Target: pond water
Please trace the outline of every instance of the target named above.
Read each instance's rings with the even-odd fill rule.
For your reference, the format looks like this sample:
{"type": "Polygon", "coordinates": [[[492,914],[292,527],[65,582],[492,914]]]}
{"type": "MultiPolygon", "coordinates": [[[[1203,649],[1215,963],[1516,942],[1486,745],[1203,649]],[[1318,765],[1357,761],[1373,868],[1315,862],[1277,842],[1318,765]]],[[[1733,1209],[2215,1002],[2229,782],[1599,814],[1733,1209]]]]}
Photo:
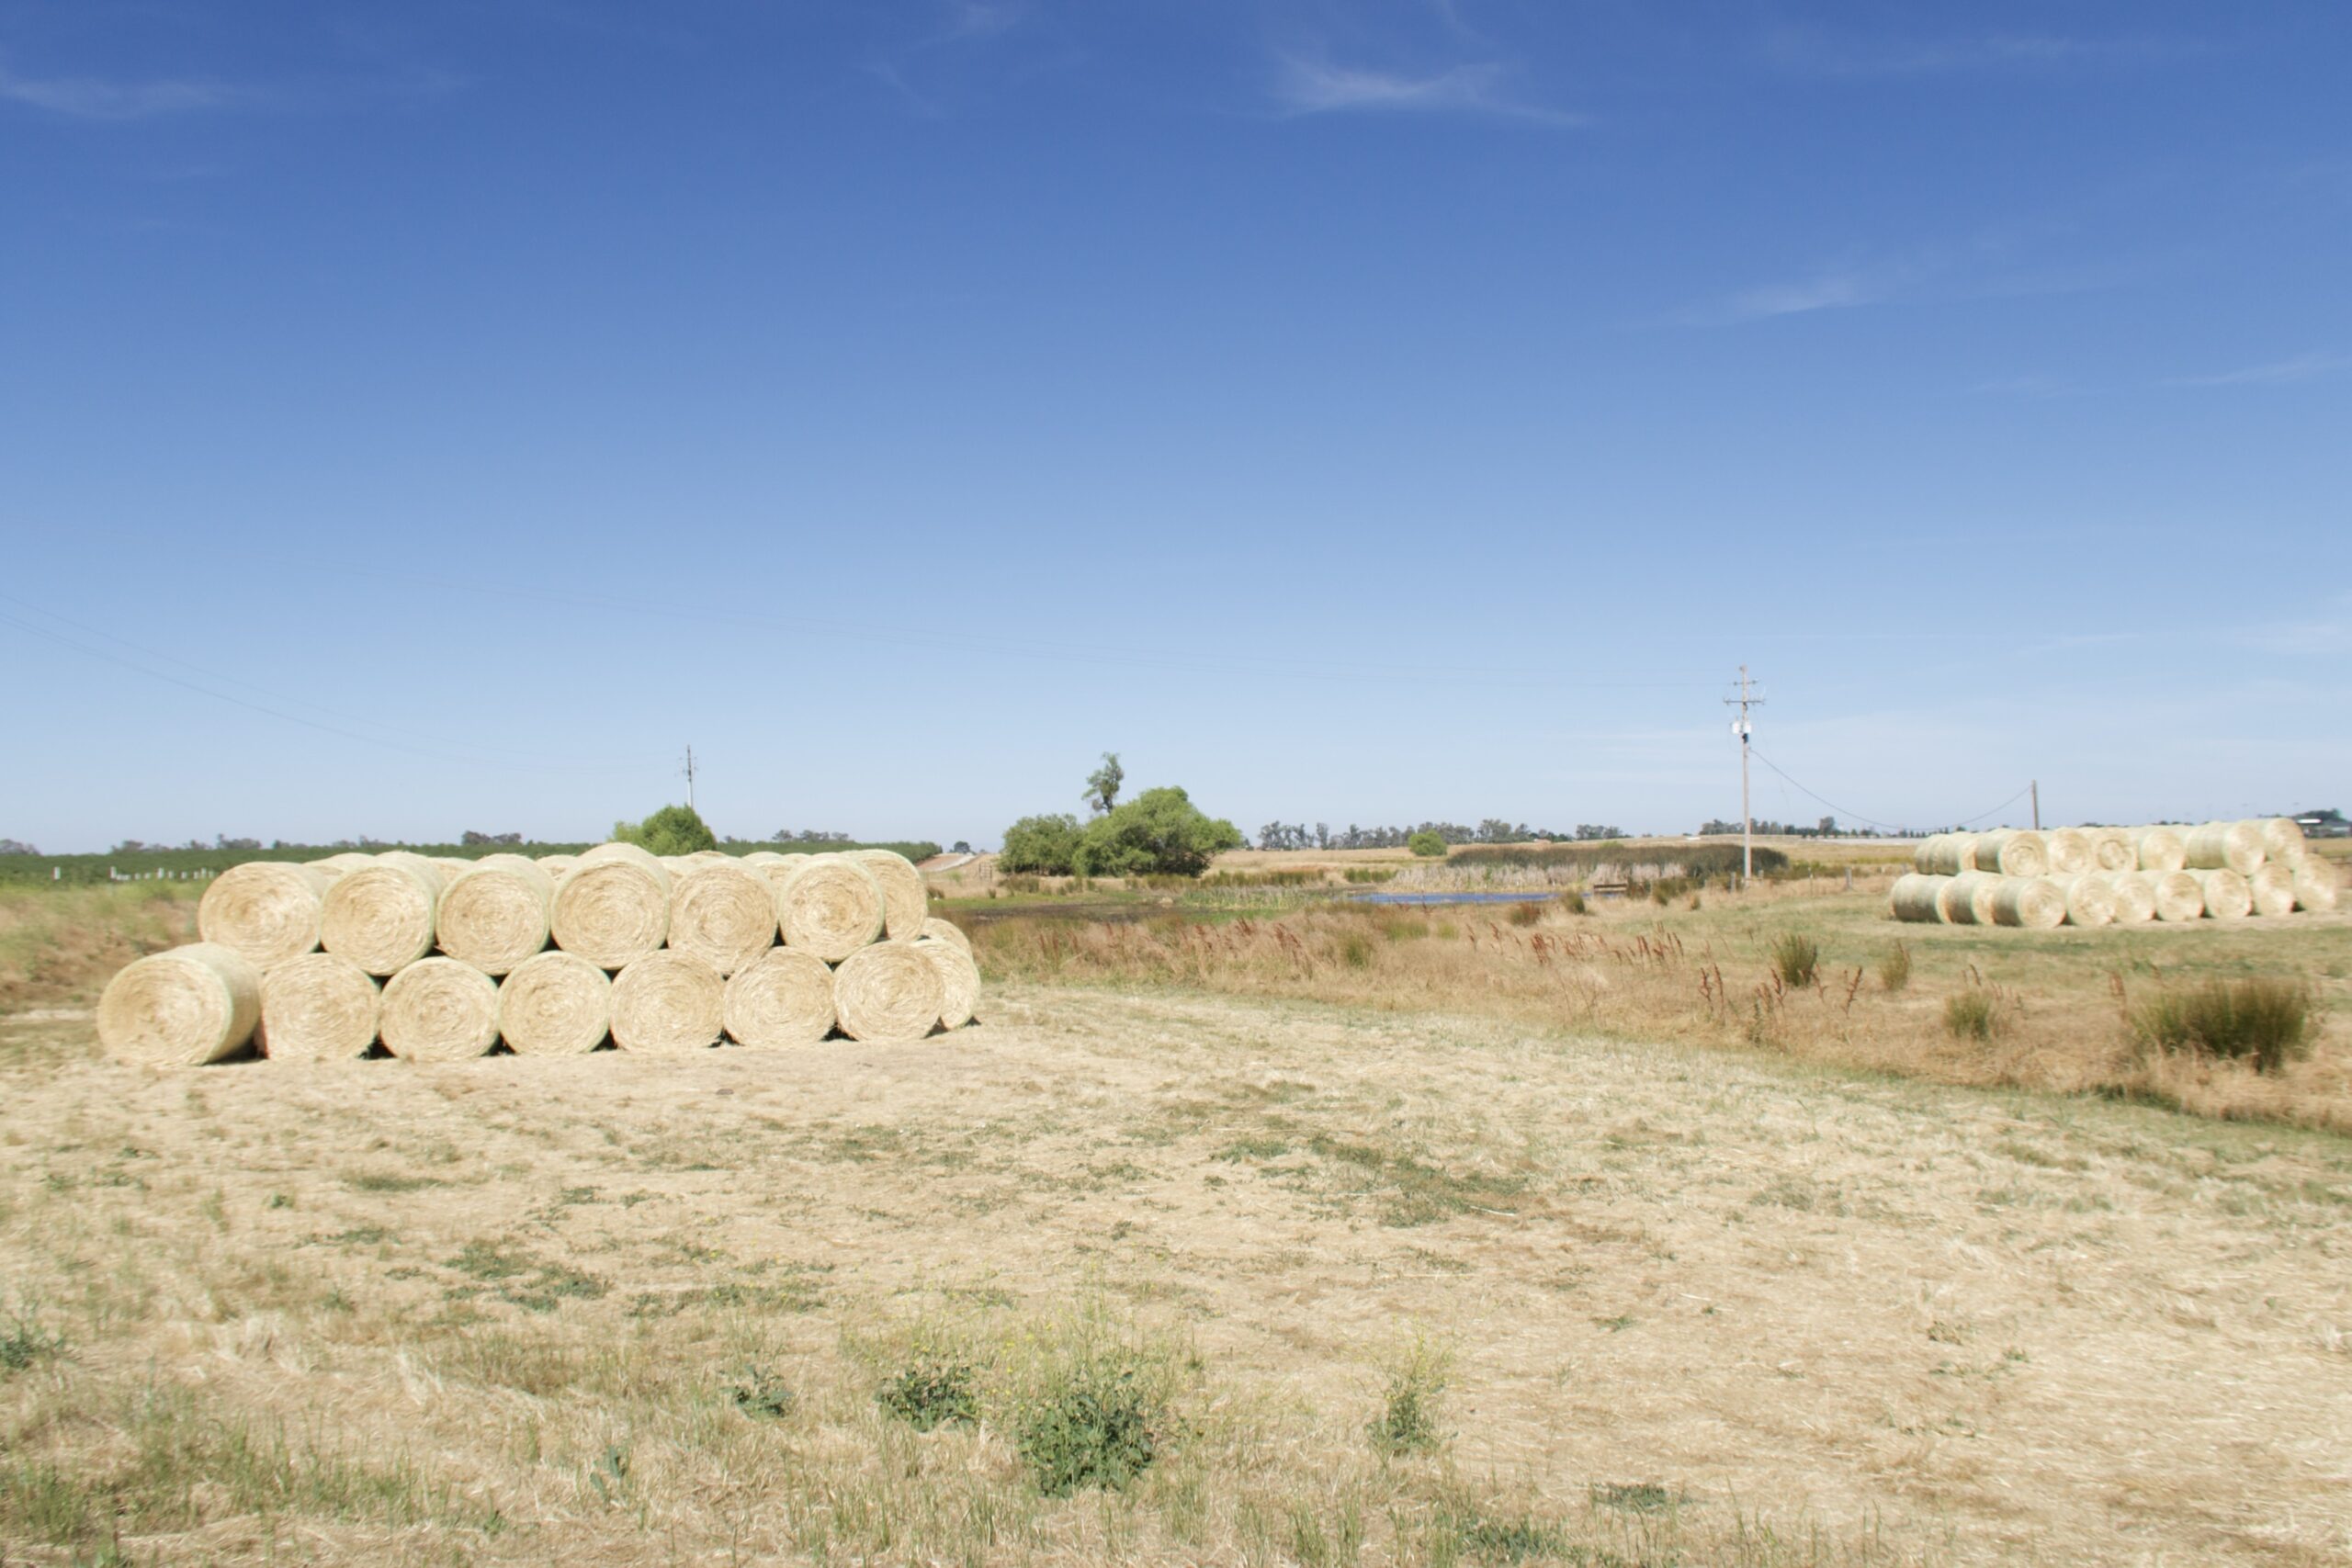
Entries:
{"type": "Polygon", "coordinates": [[[1558,897],[1556,891],[1528,890],[1506,892],[1378,892],[1357,896],[1357,901],[1377,905],[1439,906],[1551,902],[1558,897]]]}

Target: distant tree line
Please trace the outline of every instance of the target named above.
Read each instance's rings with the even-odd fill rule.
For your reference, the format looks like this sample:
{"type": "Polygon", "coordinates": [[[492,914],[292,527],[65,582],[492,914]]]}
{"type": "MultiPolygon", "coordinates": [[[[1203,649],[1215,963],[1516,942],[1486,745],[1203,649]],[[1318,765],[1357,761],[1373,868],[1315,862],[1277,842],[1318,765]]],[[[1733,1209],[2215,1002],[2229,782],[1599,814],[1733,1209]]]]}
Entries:
{"type": "MultiPolygon", "coordinates": [[[[1758,835],[1797,837],[1832,837],[1859,830],[1839,829],[1834,817],[1824,816],[1815,825],[1809,827],[1777,822],[1767,819],[1758,819],[1753,822],[1752,832],[1758,835]]],[[[1740,822],[1711,819],[1699,828],[1700,836],[1737,835],[1743,831],[1740,822]]]]}
{"type": "Polygon", "coordinates": [[[39,855],[38,848],[28,843],[10,839],[0,838],[0,855],[39,855]]]}
{"type": "Polygon", "coordinates": [[[1518,843],[1538,841],[1594,840],[1624,837],[1622,829],[1613,826],[1580,823],[1571,834],[1488,818],[1475,827],[1456,823],[1427,821],[1409,827],[1362,828],[1352,824],[1336,832],[1327,824],[1270,822],[1258,830],[1257,847],[1264,851],[1344,850],[1406,848],[1417,835],[1433,835],[1445,845],[1518,843]]]}

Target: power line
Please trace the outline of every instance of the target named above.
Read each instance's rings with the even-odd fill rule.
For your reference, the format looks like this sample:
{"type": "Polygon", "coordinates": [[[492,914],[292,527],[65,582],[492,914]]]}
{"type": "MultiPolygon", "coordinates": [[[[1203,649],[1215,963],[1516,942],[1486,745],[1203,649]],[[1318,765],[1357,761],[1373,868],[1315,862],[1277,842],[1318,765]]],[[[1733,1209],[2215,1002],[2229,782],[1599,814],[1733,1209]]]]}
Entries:
{"type": "MultiPolygon", "coordinates": [[[[1808,798],[1829,808],[1839,817],[1851,818],[1863,824],[1898,834],[1914,833],[1917,829],[1872,818],[1838,805],[1808,788],[1758,750],[1755,754],[1756,759],[1808,798]]],[[[1954,826],[1963,827],[1998,814],[2026,796],[2034,786],[2030,784],[1996,807],[1974,817],[1962,819],[1954,826]]]]}

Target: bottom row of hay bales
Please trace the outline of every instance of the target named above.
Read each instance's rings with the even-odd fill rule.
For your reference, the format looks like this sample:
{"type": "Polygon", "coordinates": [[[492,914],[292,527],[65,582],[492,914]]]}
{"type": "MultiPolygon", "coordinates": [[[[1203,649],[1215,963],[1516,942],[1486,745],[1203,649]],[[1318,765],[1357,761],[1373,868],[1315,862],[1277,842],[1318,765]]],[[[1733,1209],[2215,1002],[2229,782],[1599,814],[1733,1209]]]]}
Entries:
{"type": "Polygon", "coordinates": [[[2152,921],[2184,922],[2203,919],[2228,919],[2333,909],[2339,901],[2335,875],[2324,863],[2313,860],[2294,864],[2266,864],[2246,876],[2226,868],[2086,873],[2070,876],[2014,876],[1968,870],[1954,875],[1907,874],[1897,879],[1891,893],[1892,914],[1900,921],[2048,929],[2063,925],[2096,927],[2152,921]]]}
{"type": "Polygon", "coordinates": [[[675,1055],[731,1043],[755,1048],[811,1046],[835,1034],[865,1043],[906,1042],[971,1022],[981,986],[967,939],[949,922],[929,919],[920,938],[873,942],[833,966],[804,951],[778,946],[728,977],[698,955],[664,948],[611,973],[572,953],[549,948],[497,978],[446,954],[420,959],[379,983],[349,959],[318,951],[264,970],[230,947],[200,942],[137,960],[115,976],[101,998],[96,1021],[101,1043],[114,1056],[155,1065],[197,1065],[226,1059],[252,1044],[271,1060],[314,1060],[367,1056],[379,1041],[391,1055],[417,1062],[486,1055],[502,1042],[519,1055],[591,1053],[609,1040],[620,1051],[675,1055]]]}

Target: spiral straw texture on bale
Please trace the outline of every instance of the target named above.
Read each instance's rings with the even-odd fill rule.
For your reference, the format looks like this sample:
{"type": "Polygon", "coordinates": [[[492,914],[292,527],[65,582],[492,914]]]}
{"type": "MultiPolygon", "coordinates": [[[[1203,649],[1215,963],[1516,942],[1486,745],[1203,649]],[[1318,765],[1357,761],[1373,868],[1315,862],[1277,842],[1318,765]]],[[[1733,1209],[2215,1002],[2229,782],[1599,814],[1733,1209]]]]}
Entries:
{"type": "Polygon", "coordinates": [[[2111,878],[2106,874],[2086,873],[2064,880],[2061,884],[2065,900],[2064,923],[2079,927],[2101,927],[2113,923],[2116,917],[2117,900],[2111,878]]]}
{"type": "Polygon", "coordinates": [[[1972,852],[1975,834],[1962,832],[1931,834],[1914,852],[1915,870],[1921,874],[1951,876],[1973,868],[1972,852]]]}
{"type": "Polygon", "coordinates": [[[2139,868],[2139,854],[2136,840],[2129,829],[2110,828],[2095,830],[2093,834],[2093,853],[2096,870],[2109,874],[2135,871],[2139,868]]]}
{"type": "Polygon", "coordinates": [[[922,1038],[940,1021],[944,998],[941,980],[930,956],[910,942],[883,942],[863,948],[842,962],[835,972],[835,1003],[840,1028],[860,1042],[901,1042],[922,1038]]]}
{"type": "Polygon", "coordinates": [[[372,976],[388,976],[426,956],[434,948],[440,885],[437,871],[421,857],[385,855],[370,865],[346,873],[329,887],[322,901],[322,935],[326,951],[349,959],[372,976]]]}
{"type": "Polygon", "coordinates": [[[882,891],[885,908],[885,936],[890,940],[915,940],[928,913],[928,895],[922,874],[910,861],[894,852],[883,850],[853,851],[851,855],[867,869],[882,891]]]}
{"type": "Polygon", "coordinates": [[[2253,897],[2250,886],[2245,876],[2227,867],[2194,868],[2186,874],[2195,879],[2201,888],[2205,916],[2219,919],[2244,919],[2252,912],[2253,897]]]}
{"type": "Polygon", "coordinates": [[[1913,873],[1898,877],[1890,894],[1892,912],[1898,920],[1916,923],[1935,923],[1942,921],[1941,895],[1952,879],[1947,876],[1913,873]]]}
{"type": "Polygon", "coordinates": [[[103,1048],[119,1059],[152,1066],[199,1065],[220,1060],[243,1048],[251,1041],[260,1018],[260,973],[243,954],[218,943],[195,943],[135,960],[114,976],[102,994],[96,1013],[96,1030],[103,1048]]]}
{"type": "Polygon", "coordinates": [[[2156,896],[2152,874],[2132,870],[2111,874],[2109,882],[2114,902],[2113,920],[2118,924],[2144,924],[2156,919],[2156,896]]]}
{"type": "Polygon", "coordinates": [[[412,1062],[441,1062],[481,1056],[488,1053],[500,1038],[500,999],[497,983],[481,971],[450,957],[433,957],[411,964],[388,979],[382,992],[379,1029],[384,1045],[395,1055],[412,1062]]]}
{"type": "Polygon", "coordinates": [[[260,990],[262,1053],[272,1060],[355,1059],[366,1055],[379,1038],[380,990],[378,981],[350,959],[316,952],[274,966],[263,973],[260,990]]]}
{"type": "Polygon", "coordinates": [[[406,851],[386,851],[373,857],[376,864],[392,863],[407,866],[423,877],[432,887],[436,897],[446,884],[447,876],[441,861],[406,851]]]}
{"type": "Polygon", "coordinates": [[[2293,868],[2282,862],[2267,861],[2246,878],[2254,913],[2267,917],[2283,916],[2292,913],[2296,907],[2293,868]]]}
{"type": "Polygon", "coordinates": [[[2255,825],[2260,833],[2267,860],[2284,862],[2291,865],[2300,863],[2307,855],[2308,847],[2301,827],[2293,818],[2274,818],[2256,821],[2255,825]]]}
{"type": "Polygon", "coordinates": [[[2088,834],[2077,829],[2061,828],[2044,834],[2047,875],[2069,877],[2084,874],[2094,868],[2094,844],[2088,834]]]}
{"type": "Polygon", "coordinates": [[[2263,836],[2258,824],[2240,821],[2216,821],[2194,828],[2186,835],[2187,868],[2193,871],[2227,870],[2244,877],[2264,863],[2265,853],[2263,836]]]}
{"type": "Polygon", "coordinates": [[[2317,856],[2311,856],[2293,869],[2293,881],[2298,908],[2311,911],[2328,911],[2337,908],[2340,896],[2338,877],[2332,864],[2317,856]]]}
{"type": "Polygon", "coordinates": [[[1992,925],[1995,920],[1993,899],[2001,881],[1997,874],[1969,870],[1957,875],[1939,891],[1939,907],[1946,923],[1968,925],[1992,925]]]}
{"type": "Polygon", "coordinates": [[[970,1023],[977,1009],[982,982],[974,960],[967,949],[939,938],[919,937],[912,945],[931,962],[941,984],[941,1003],[937,1021],[944,1029],[955,1030],[970,1023]]]}
{"type": "Polygon", "coordinates": [[[557,945],[606,969],[619,969],[662,948],[668,931],[671,882],[668,872],[656,858],[633,845],[608,844],[586,852],[555,887],[549,929],[557,945]]]}
{"type": "Polygon", "coordinates": [[[953,921],[938,917],[929,917],[923,921],[919,933],[920,938],[936,939],[950,942],[968,953],[973,950],[969,936],[953,921]]]}
{"type": "Polygon", "coordinates": [[[2196,874],[2184,870],[2163,872],[2146,872],[2141,873],[2150,883],[2155,902],[2156,919],[2166,923],[2192,921],[2202,918],[2204,912],[2204,889],[2196,874]]]}
{"type": "Polygon", "coordinates": [[[735,973],[726,983],[723,1002],[723,1022],[728,1036],[746,1047],[775,1048],[812,1045],[823,1040],[835,1026],[834,976],[829,965],[810,953],[788,947],[775,947],[735,973]]]}
{"type": "Polygon", "coordinates": [[[695,861],[672,879],[668,942],[671,948],[702,957],[724,977],[752,963],[776,942],[779,923],[775,889],[761,873],[723,855],[715,861],[695,861]]]}
{"type": "Polygon", "coordinates": [[[229,947],[264,969],[316,950],[320,944],[324,895],[335,879],[334,874],[292,863],[254,862],[233,866],[209,884],[198,903],[198,926],[201,941],[229,947]]]}
{"type": "Polygon", "coordinates": [[[2153,873],[2170,873],[2185,869],[2187,863],[2186,843],[2181,834],[2171,828],[2157,826],[2138,829],[2133,836],[2138,854],[2138,870],[2153,873]]]}
{"type": "Polygon", "coordinates": [[[885,928],[886,897],[868,866],[842,854],[808,856],[805,863],[784,871],[775,894],[784,943],[807,951],[830,963],[840,963],[880,938],[885,928]]]}
{"type": "Polygon", "coordinates": [[[576,954],[554,949],[534,955],[515,966],[500,984],[499,1023],[504,1042],[518,1055],[573,1055],[593,1052],[610,1032],[612,981],[600,966],[576,954]]]}
{"type": "Polygon", "coordinates": [[[716,1046],[723,1031],[725,983],[712,964],[694,954],[664,949],[639,959],[621,970],[613,981],[611,1030],[616,1044],[624,1050],[646,1055],[683,1055],[716,1046]]]}
{"type": "Polygon", "coordinates": [[[2027,830],[2002,829],[1977,835],[1970,849],[1971,866],[1976,871],[2018,878],[2043,875],[2048,866],[2046,845],[2041,834],[2027,830]]]}
{"type": "Polygon", "coordinates": [[[436,919],[437,943],[444,953],[494,976],[502,976],[548,946],[554,886],[551,878],[536,863],[519,856],[493,855],[483,859],[452,879],[442,896],[436,919]]]}
{"type": "Polygon", "coordinates": [[[2067,897],[2055,882],[2044,876],[2004,877],[1995,891],[1993,903],[1995,923],[2005,926],[2041,930],[2055,928],[2064,922],[2067,910],[2067,897]]]}

